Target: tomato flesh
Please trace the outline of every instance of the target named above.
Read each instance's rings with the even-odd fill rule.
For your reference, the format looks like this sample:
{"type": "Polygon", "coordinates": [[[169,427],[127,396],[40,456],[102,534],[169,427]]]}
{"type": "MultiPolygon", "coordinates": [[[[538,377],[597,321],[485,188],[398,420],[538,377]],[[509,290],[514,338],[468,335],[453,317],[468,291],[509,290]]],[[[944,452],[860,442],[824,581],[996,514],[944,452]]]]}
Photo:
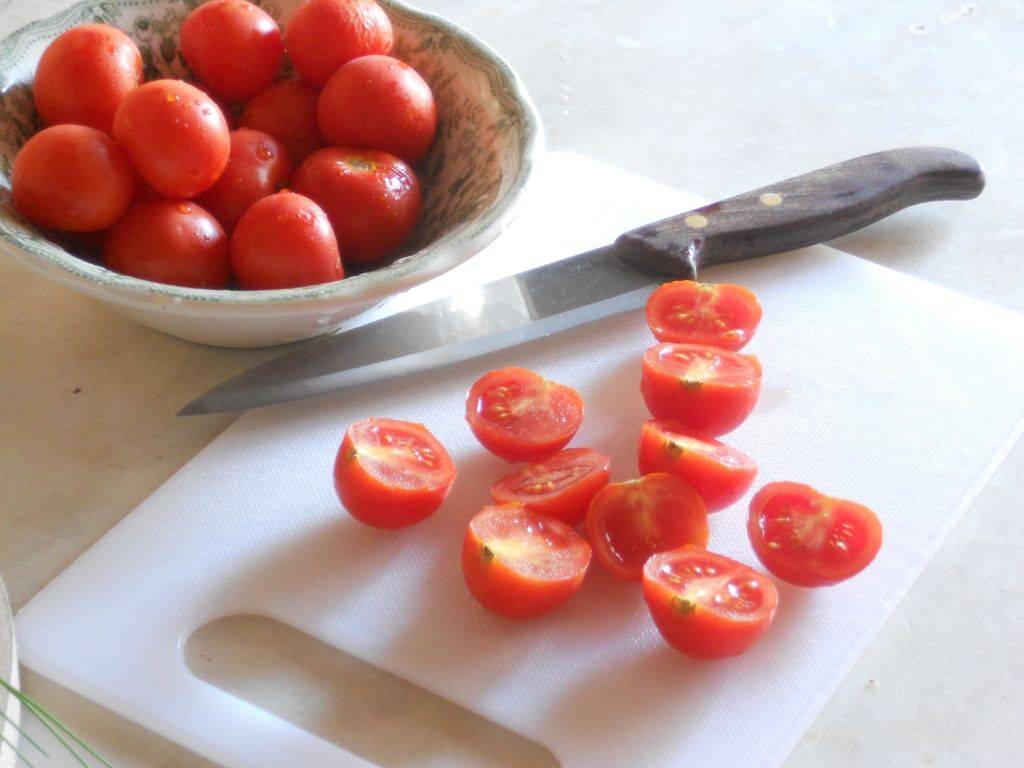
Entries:
{"type": "Polygon", "coordinates": [[[710,512],[718,511],[736,502],[749,489],[757,473],[757,464],[743,453],[714,439],[694,434],[674,421],[646,420],[642,427],[639,450],[638,463],[641,474],[667,472],[683,478],[698,492],[710,512]]]}
{"type": "Polygon", "coordinates": [[[766,485],[752,498],[748,520],[748,533],[752,546],[765,568],[780,579],[799,586],[812,587],[832,585],[856,575],[871,563],[881,547],[882,527],[878,517],[869,508],[851,501],[827,496],[809,486],[790,482],[779,482],[766,485]]]}
{"type": "Polygon", "coordinates": [[[694,489],[682,479],[666,473],[654,473],[635,480],[609,484],[595,495],[586,514],[586,532],[597,559],[609,573],[624,580],[641,580],[645,563],[653,554],[685,545],[706,546],[709,534],[706,507],[694,489]]]}
{"type": "Polygon", "coordinates": [[[674,550],[654,554],[643,568],[643,592],[654,622],[664,639],[674,648],[691,657],[706,659],[724,658],[741,654],[761,637],[770,625],[778,604],[778,594],[770,579],[745,565],[724,556],[693,546],[685,546],[674,550]]]}
{"type": "Polygon", "coordinates": [[[334,481],[337,494],[342,504],[354,518],[367,525],[387,529],[403,528],[421,521],[437,510],[447,496],[456,476],[454,465],[443,445],[421,424],[382,418],[372,418],[355,423],[347,429],[334,463],[334,481]]]}
{"type": "Polygon", "coordinates": [[[517,503],[486,507],[471,519],[467,527],[462,550],[462,564],[465,581],[472,595],[488,610],[510,618],[532,618],[549,612],[568,600],[581,586],[591,559],[591,551],[587,542],[563,522],[533,513],[517,503]]]}
{"type": "Polygon", "coordinates": [[[709,345],[732,351],[740,350],[752,337],[763,314],[755,294],[744,287],[732,284],[705,284],[687,280],[664,283],[650,296],[646,308],[647,321],[657,341],[709,345]]]}
{"type": "Polygon", "coordinates": [[[560,520],[571,526],[582,522],[593,496],[608,483],[610,472],[610,458],[587,448],[562,450],[546,461],[518,469],[492,485],[491,494],[497,504],[520,503],[530,511],[560,520]]]}
{"type": "Polygon", "coordinates": [[[510,367],[489,372],[475,382],[469,392],[466,402],[466,418],[473,433],[486,449],[510,462],[538,462],[546,460],[568,444],[580,426],[583,416],[583,403],[578,393],[570,387],[551,381],[528,369],[510,367]]]}

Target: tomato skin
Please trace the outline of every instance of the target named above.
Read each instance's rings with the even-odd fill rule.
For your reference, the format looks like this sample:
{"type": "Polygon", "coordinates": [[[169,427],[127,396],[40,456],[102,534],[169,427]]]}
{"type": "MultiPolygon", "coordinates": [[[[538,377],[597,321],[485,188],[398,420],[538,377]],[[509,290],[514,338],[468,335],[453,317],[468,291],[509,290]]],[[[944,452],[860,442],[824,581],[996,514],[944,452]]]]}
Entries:
{"type": "Polygon", "coordinates": [[[502,478],[492,486],[491,495],[497,504],[518,503],[531,512],[553,518],[573,527],[583,521],[588,507],[595,494],[608,483],[610,476],[610,461],[608,457],[586,448],[562,450],[546,461],[521,468],[502,478]]]}
{"type": "Polygon", "coordinates": [[[324,145],[317,126],[317,104],[320,91],[314,86],[301,80],[284,80],[272,84],[257,94],[246,104],[238,125],[270,134],[285,146],[293,163],[297,165],[313,152],[324,145]]]}
{"type": "Polygon", "coordinates": [[[181,51],[193,72],[215,94],[230,101],[243,101],[253,96],[272,82],[279,71],[284,49],[281,33],[276,23],[266,12],[244,0],[210,0],[189,13],[179,29],[181,51]]]}
{"type": "Polygon", "coordinates": [[[282,191],[262,199],[249,208],[238,222],[231,239],[231,264],[240,286],[247,289],[279,289],[319,284],[342,279],[344,275],[337,243],[325,213],[310,199],[290,191],[282,191]]]}
{"type": "Polygon", "coordinates": [[[487,609],[497,614],[514,619],[530,619],[549,613],[572,597],[581,587],[589,565],[591,554],[589,545],[568,526],[560,521],[535,514],[516,504],[485,507],[468,524],[462,547],[462,564],[464,579],[472,595],[487,609]],[[546,562],[537,564],[527,556],[516,558],[516,549],[526,549],[521,545],[512,547],[510,555],[503,552],[503,544],[510,537],[515,544],[516,533],[522,539],[538,542],[546,550],[543,554],[557,553],[546,562]]]}
{"type": "Polygon", "coordinates": [[[385,529],[404,528],[426,519],[439,508],[447,496],[456,477],[456,470],[449,455],[441,443],[421,424],[381,418],[372,418],[355,423],[347,429],[336,458],[333,473],[336,492],[342,504],[355,519],[369,526],[385,529]],[[395,454],[392,445],[403,441],[416,447],[405,454],[395,454]],[[409,464],[410,454],[415,463],[409,464]]]}
{"type": "Polygon", "coordinates": [[[114,122],[114,137],[127,152],[132,164],[142,177],[159,195],[170,198],[190,198],[209,188],[223,172],[229,157],[230,141],[227,123],[218,105],[200,89],[178,80],[155,80],[138,87],[126,96],[117,111],[114,122]]]}
{"type": "Polygon", "coordinates": [[[643,568],[643,593],[655,624],[662,636],[672,647],[688,656],[703,659],[719,659],[741,654],[763,636],[774,616],[778,603],[778,593],[768,577],[735,560],[692,546],[686,546],[675,550],[658,553],[649,559],[643,568]],[[729,582],[749,601],[720,606],[713,599],[720,596],[729,604],[729,593],[713,583],[704,595],[686,593],[687,582],[700,579],[692,572],[699,569],[706,572],[709,567],[720,577],[730,575],[729,582]]]}
{"type": "Polygon", "coordinates": [[[719,511],[738,501],[752,484],[757,473],[757,464],[743,453],[714,439],[694,434],[678,423],[669,421],[648,420],[643,423],[639,447],[638,466],[641,473],[667,472],[679,476],[690,484],[702,498],[709,512],[719,511]]]}
{"type": "Polygon", "coordinates": [[[714,437],[730,432],[741,424],[755,407],[760,392],[761,366],[757,358],[701,345],[662,343],[649,348],[643,355],[641,391],[648,409],[655,418],[676,421],[688,430],[714,437]],[[677,354],[699,361],[695,364],[719,366],[731,369],[733,375],[722,377],[697,370],[690,374],[672,360],[677,354]]]}
{"type": "Polygon", "coordinates": [[[874,559],[880,549],[882,541],[882,526],[874,511],[852,501],[826,496],[810,486],[791,482],[776,482],[764,485],[751,500],[747,528],[752,547],[765,568],[776,577],[795,585],[805,587],[830,586],[850,578],[864,570],[874,559]]]}
{"type": "Polygon", "coordinates": [[[351,60],[364,55],[389,53],[393,44],[393,33],[390,20],[375,0],[304,0],[297,8],[285,30],[286,47],[296,72],[304,79],[320,86],[341,66],[351,60]]]}
{"type": "Polygon", "coordinates": [[[188,201],[151,198],[134,202],[124,217],[111,228],[104,243],[103,258],[106,267],[120,273],[155,282],[197,288],[222,289],[227,287],[231,276],[227,236],[214,217],[196,204],[188,201]]]}
{"type": "Polygon", "coordinates": [[[292,189],[316,201],[328,215],[346,262],[359,263],[373,262],[395,251],[405,240],[415,225],[420,213],[422,202],[419,182],[413,170],[400,159],[384,152],[334,147],[320,150],[307,157],[296,171],[292,181],[292,189]]]}
{"type": "Polygon", "coordinates": [[[116,111],[126,95],[141,83],[143,63],[137,46],[124,32],[104,24],[85,24],[70,29],[58,36],[45,50],[37,66],[33,84],[33,98],[40,117],[46,125],[69,123],[90,126],[111,135],[116,111]]]}
{"type": "Polygon", "coordinates": [[[740,350],[752,337],[761,319],[762,310],[755,294],[748,289],[734,284],[703,284],[688,280],[664,283],[649,297],[646,307],[647,322],[658,341],[709,345],[732,351],[740,350]]]}
{"type": "Polygon", "coordinates": [[[318,122],[321,133],[329,144],[360,148],[385,150],[414,165],[426,154],[435,136],[437,124],[437,110],[430,87],[414,69],[400,60],[385,55],[368,55],[349,61],[335,72],[323,87],[318,104],[318,122]]]}
{"type": "Polygon", "coordinates": [[[135,192],[135,183],[127,157],[108,135],[94,128],[75,125],[57,125],[44,129],[30,138],[15,157],[11,174],[11,189],[14,205],[23,216],[41,226],[75,232],[93,232],[103,230],[116,222],[127,210],[135,192]]]}
{"type": "Polygon", "coordinates": [[[709,534],[706,507],[696,491],[682,479],[666,473],[653,473],[634,480],[606,485],[592,500],[586,515],[586,532],[596,558],[610,574],[622,580],[637,581],[641,579],[645,562],[655,553],[691,544],[701,548],[706,546],[709,534]]]}
{"type": "Polygon", "coordinates": [[[284,186],[290,177],[292,168],[287,152],[282,144],[267,134],[244,128],[231,132],[229,159],[224,171],[214,184],[195,200],[216,217],[226,231],[230,234],[241,217],[255,202],[277,191],[284,186]]]}

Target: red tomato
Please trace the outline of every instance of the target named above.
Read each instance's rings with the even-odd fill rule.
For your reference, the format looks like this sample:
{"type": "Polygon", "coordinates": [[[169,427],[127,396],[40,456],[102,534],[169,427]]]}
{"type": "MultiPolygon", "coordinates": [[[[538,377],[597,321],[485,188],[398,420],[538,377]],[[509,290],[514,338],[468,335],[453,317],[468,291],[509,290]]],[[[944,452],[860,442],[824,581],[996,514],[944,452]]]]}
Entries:
{"type": "Polygon", "coordinates": [[[215,102],[200,89],[178,80],[156,80],[141,86],[126,96],[117,111],[114,122],[114,138],[125,148],[134,167],[148,184],[159,194],[166,197],[191,197],[209,188],[223,172],[228,160],[230,144],[228,127],[222,112],[215,102]]]}
{"type": "Polygon", "coordinates": [[[741,654],[762,636],[772,621],[778,602],[778,594],[771,579],[739,562],[694,546],[685,546],[675,550],[658,553],[649,559],[643,568],[643,586],[644,596],[658,630],[669,644],[688,656],[705,659],[718,659],[741,654]]]}
{"type": "Polygon", "coordinates": [[[322,149],[309,156],[296,170],[291,188],[315,200],[327,213],[347,262],[363,263],[374,261],[395,251],[404,241],[417,221],[422,203],[419,183],[412,169],[398,158],[383,152],[337,148],[322,149]]]}
{"type": "Polygon", "coordinates": [[[228,233],[232,231],[240,218],[252,204],[282,188],[290,176],[292,168],[287,152],[281,143],[267,134],[243,128],[230,133],[230,151],[228,163],[219,179],[196,200],[215,216],[228,233]]]}
{"type": "Polygon", "coordinates": [[[344,275],[337,243],[325,213],[310,199],[292,192],[283,191],[262,199],[249,208],[237,224],[231,239],[231,264],[239,284],[246,289],[278,289],[320,284],[342,279],[344,275]]]}
{"type": "Polygon", "coordinates": [[[685,429],[710,436],[722,435],[738,427],[755,407],[760,390],[762,368],[756,357],[699,345],[663,343],[647,349],[643,357],[641,391],[647,407],[655,418],[675,421],[685,429]]]}
{"type": "Polygon", "coordinates": [[[105,267],[118,272],[154,282],[197,288],[221,289],[227,287],[231,276],[227,236],[214,217],[192,202],[151,198],[133,203],[124,217],[110,229],[102,250],[105,267]]]}
{"type": "Polygon", "coordinates": [[[663,284],[650,296],[646,308],[647,322],[658,341],[709,345],[733,351],[741,349],[752,337],[761,319],[762,311],[755,294],[742,286],[731,284],[706,284],[683,280],[663,284]]]}
{"type": "Polygon", "coordinates": [[[284,49],[281,33],[276,23],[266,12],[244,0],[210,0],[189,13],[180,27],[180,48],[191,69],[215,94],[231,101],[243,101],[253,96],[272,82],[279,71],[284,49]]]}
{"type": "Polygon", "coordinates": [[[388,54],[393,46],[393,34],[391,24],[386,14],[374,0],[303,0],[288,23],[285,34],[286,46],[293,65],[300,76],[312,83],[322,85],[341,66],[352,59],[369,54],[388,54]]]}
{"type": "Polygon", "coordinates": [[[383,529],[396,529],[413,525],[429,516],[439,508],[448,494],[456,476],[454,465],[443,445],[421,424],[382,418],[372,418],[355,423],[347,429],[334,463],[334,484],[340,501],[352,516],[364,524],[383,529]]]}
{"type": "Polygon", "coordinates": [[[134,180],[127,157],[108,135],[94,128],[75,125],[57,125],[42,130],[27,141],[15,158],[11,173],[11,189],[14,205],[23,216],[40,226],[78,232],[98,231],[110,226],[126,212],[134,194],[134,180]]]}
{"type": "Polygon", "coordinates": [[[810,486],[789,482],[778,482],[765,485],[751,501],[747,527],[751,544],[762,563],[774,576],[796,585],[806,587],[829,586],[856,575],[871,563],[880,549],[882,538],[882,526],[877,516],[868,508],[851,501],[825,496],[810,486]]]}
{"type": "Polygon", "coordinates": [[[466,418],[473,433],[487,450],[510,462],[539,462],[550,458],[570,441],[582,422],[584,410],[580,395],[572,388],[549,380],[532,371],[515,366],[488,372],[473,384],[466,398],[466,418]]]}
{"type": "Polygon", "coordinates": [[[532,512],[554,518],[573,526],[581,523],[593,496],[608,483],[610,475],[610,458],[587,448],[562,450],[546,461],[521,468],[504,477],[492,486],[491,495],[497,504],[519,503],[532,512]]]}
{"type": "Polygon", "coordinates": [[[462,550],[463,575],[470,592],[487,609],[510,618],[531,618],[547,613],[567,601],[582,585],[591,557],[590,546],[565,523],[530,512],[517,504],[484,507],[468,524],[462,550]]]}
{"type": "Polygon", "coordinates": [[[736,502],[749,488],[757,474],[757,464],[743,453],[714,439],[692,434],[680,424],[669,421],[648,420],[643,424],[640,441],[638,463],[641,474],[666,472],[679,476],[690,484],[702,498],[709,512],[718,511],[736,502]]]}
{"type": "Polygon", "coordinates": [[[287,149],[293,163],[298,164],[314,151],[323,145],[317,125],[317,101],[320,93],[315,86],[298,80],[285,80],[272,84],[252,98],[246,105],[240,119],[240,125],[269,134],[281,142],[287,149]]]}
{"type": "Polygon", "coordinates": [[[112,132],[115,113],[125,96],[142,82],[142,59],[136,44],[122,31],[103,24],[87,24],[72,28],[58,36],[45,50],[37,66],[33,83],[33,96],[36,108],[43,122],[48,125],[67,123],[86,125],[108,133],[112,132]]]}
{"type": "Polygon", "coordinates": [[[706,546],[709,534],[706,507],[696,491],[682,479],[666,473],[655,473],[630,481],[609,484],[595,495],[586,514],[586,532],[597,559],[609,573],[623,580],[640,580],[645,562],[652,554],[690,544],[700,547],[706,546]]]}
{"type": "Polygon", "coordinates": [[[433,140],[437,124],[437,111],[430,87],[414,69],[398,59],[381,55],[370,55],[355,59],[340,67],[328,80],[320,95],[318,105],[318,123],[322,134],[329,144],[383,150],[400,157],[410,164],[417,162],[425,155],[433,140]]]}

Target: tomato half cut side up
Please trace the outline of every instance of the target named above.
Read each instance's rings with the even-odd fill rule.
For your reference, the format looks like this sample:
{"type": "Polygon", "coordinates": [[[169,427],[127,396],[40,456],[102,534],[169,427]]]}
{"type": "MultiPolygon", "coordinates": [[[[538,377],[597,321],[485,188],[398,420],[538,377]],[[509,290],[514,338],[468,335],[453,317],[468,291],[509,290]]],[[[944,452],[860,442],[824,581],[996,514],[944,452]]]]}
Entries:
{"type": "Polygon", "coordinates": [[[334,464],[335,489],[342,504],[354,518],[370,526],[388,529],[403,528],[423,520],[438,509],[448,494],[456,476],[456,471],[449,455],[441,443],[422,424],[381,418],[372,418],[352,424],[346,432],[334,464]]]}
{"type": "Polygon", "coordinates": [[[874,559],[881,547],[883,527],[873,510],[852,501],[826,496],[810,486],[791,482],[776,482],[764,486],[751,500],[748,522],[748,534],[755,553],[768,571],[782,580],[803,587],[829,586],[848,579],[864,570],[874,559]]]}
{"type": "Polygon", "coordinates": [[[504,477],[492,486],[491,493],[496,504],[520,503],[530,511],[557,519],[569,525],[576,525],[583,521],[588,507],[595,494],[608,483],[610,475],[610,458],[587,448],[562,450],[546,461],[521,468],[504,477]]]}
{"type": "Polygon", "coordinates": [[[685,429],[712,437],[716,437],[731,431],[740,425],[755,407],[760,391],[762,368],[757,358],[707,346],[666,342],[649,348],[643,355],[641,391],[648,409],[655,418],[676,421],[685,429]]]}
{"type": "Polygon", "coordinates": [[[709,345],[732,351],[740,350],[752,337],[762,317],[762,310],[754,293],[741,286],[727,283],[717,284],[697,283],[688,279],[663,284],[650,296],[646,306],[646,316],[648,324],[658,341],[709,345]]]}
{"type": "Polygon", "coordinates": [[[638,464],[641,474],[666,472],[679,476],[693,486],[704,502],[709,512],[719,511],[738,501],[752,484],[757,473],[757,463],[747,455],[717,440],[692,433],[676,422],[656,420],[646,420],[642,427],[639,449],[638,464]]]}
{"type": "Polygon", "coordinates": [[[486,609],[503,616],[519,619],[532,618],[548,613],[567,601],[581,586],[591,559],[591,549],[587,542],[562,521],[532,513],[518,503],[486,507],[472,518],[467,527],[462,550],[463,575],[471,593],[486,609]]]}
{"type": "Polygon", "coordinates": [[[756,642],[765,632],[773,619],[778,603],[778,594],[770,578],[730,558],[692,546],[684,547],[656,554],[649,559],[643,568],[643,592],[654,622],[664,639],[675,649],[689,656],[702,659],[716,659],[739,655],[756,642]]]}
{"type": "Polygon", "coordinates": [[[571,387],[551,381],[528,369],[510,367],[488,372],[473,384],[466,399],[466,418],[473,433],[486,449],[509,462],[539,462],[548,459],[568,444],[582,422],[584,410],[581,396],[571,387]]]}
{"type": "Polygon", "coordinates": [[[706,507],[697,492],[681,478],[665,473],[654,473],[635,480],[609,484],[594,497],[586,516],[586,532],[597,559],[608,572],[620,579],[637,581],[641,579],[645,562],[653,554],[689,544],[701,547],[706,546],[709,534],[706,507]]]}

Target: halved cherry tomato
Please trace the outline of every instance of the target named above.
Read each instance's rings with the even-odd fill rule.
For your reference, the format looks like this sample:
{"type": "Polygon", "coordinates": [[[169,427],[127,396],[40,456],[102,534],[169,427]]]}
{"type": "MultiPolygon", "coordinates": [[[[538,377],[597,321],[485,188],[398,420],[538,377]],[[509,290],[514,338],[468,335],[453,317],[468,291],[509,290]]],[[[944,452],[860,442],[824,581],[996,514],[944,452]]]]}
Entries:
{"type": "Polygon", "coordinates": [[[757,472],[757,464],[743,453],[714,439],[693,434],[678,423],[669,421],[648,420],[643,423],[640,440],[638,464],[641,474],[667,472],[685,479],[699,494],[710,512],[721,510],[741,498],[753,482],[757,472]]]}
{"type": "Polygon", "coordinates": [[[530,511],[560,520],[574,526],[581,522],[594,495],[608,483],[610,474],[610,458],[587,448],[562,450],[546,461],[521,468],[504,477],[492,486],[491,494],[497,504],[520,503],[530,511]]]}
{"type": "Polygon", "coordinates": [[[658,341],[709,345],[733,351],[741,349],[752,337],[761,319],[762,311],[754,293],[741,286],[727,283],[707,284],[686,280],[664,283],[649,297],[646,307],[647,322],[658,341]]]}
{"type": "Polygon", "coordinates": [[[752,498],[748,520],[748,535],[756,554],[766,568],[777,577],[798,586],[811,587],[832,585],[856,575],[870,564],[880,549],[882,538],[882,526],[876,514],[866,507],[851,501],[825,496],[810,486],[789,482],[777,482],[766,485],[752,498]]]}
{"type": "Polygon", "coordinates": [[[645,561],[655,553],[690,544],[700,547],[706,546],[709,535],[706,506],[693,487],[679,477],[665,473],[653,473],[631,481],[609,484],[595,495],[586,514],[586,532],[597,559],[612,575],[625,580],[641,580],[645,561]]]}
{"type": "Polygon", "coordinates": [[[685,546],[675,550],[658,553],[649,559],[643,568],[643,592],[655,624],[668,644],[688,656],[705,659],[718,659],[741,654],[762,636],[772,621],[778,602],[778,594],[771,579],[739,562],[694,546],[685,546]]]}
{"type": "Polygon", "coordinates": [[[648,349],[643,356],[641,389],[646,405],[655,418],[675,421],[691,431],[714,437],[727,433],[740,425],[755,407],[760,390],[762,368],[757,358],[701,345],[662,343],[648,349]]]}
{"type": "Polygon", "coordinates": [[[570,441],[582,422],[584,409],[582,400],[577,392],[570,387],[551,381],[528,369],[510,367],[489,372],[473,383],[466,400],[466,418],[473,433],[486,449],[510,462],[539,462],[550,458],[570,441]]]}
{"type": "Polygon", "coordinates": [[[320,86],[342,65],[354,58],[369,54],[388,54],[393,46],[393,31],[389,18],[374,0],[302,0],[286,27],[285,36],[286,47],[294,68],[303,79],[320,86]]]}
{"type": "Polygon", "coordinates": [[[486,507],[472,518],[467,527],[462,550],[463,575],[470,592],[486,609],[510,618],[532,618],[549,612],[568,600],[582,585],[591,557],[591,550],[587,542],[563,522],[532,513],[517,503],[486,507]]]}
{"type": "Polygon", "coordinates": [[[334,484],[340,501],[353,517],[367,525],[387,529],[403,528],[423,520],[438,509],[448,494],[456,476],[454,465],[443,445],[421,424],[382,418],[372,418],[355,423],[347,429],[334,463],[334,484]]]}
{"type": "Polygon", "coordinates": [[[313,152],[324,145],[316,123],[319,92],[315,86],[300,80],[284,80],[272,84],[248,101],[239,121],[239,125],[269,134],[282,143],[288,151],[293,163],[297,165],[313,152]]]}

